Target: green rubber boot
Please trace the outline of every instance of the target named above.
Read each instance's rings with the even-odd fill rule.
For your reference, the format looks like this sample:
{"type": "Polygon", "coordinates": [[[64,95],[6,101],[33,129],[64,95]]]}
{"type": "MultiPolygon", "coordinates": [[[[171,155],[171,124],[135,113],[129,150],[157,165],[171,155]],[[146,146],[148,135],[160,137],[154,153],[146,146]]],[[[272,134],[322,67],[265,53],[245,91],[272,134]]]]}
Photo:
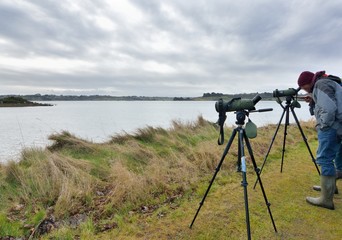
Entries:
{"type": "Polygon", "coordinates": [[[335,176],[321,176],[321,196],[317,198],[309,197],[306,198],[306,201],[310,204],[321,207],[329,209],[334,210],[334,207],[333,198],[335,190],[336,180],[335,176]]]}
{"type": "MultiPolygon", "coordinates": [[[[314,185],[313,188],[313,190],[317,191],[321,191],[321,186],[317,185],[314,185]]],[[[338,187],[337,189],[336,180],[335,183],[335,189],[334,194],[339,194],[338,187]]]]}

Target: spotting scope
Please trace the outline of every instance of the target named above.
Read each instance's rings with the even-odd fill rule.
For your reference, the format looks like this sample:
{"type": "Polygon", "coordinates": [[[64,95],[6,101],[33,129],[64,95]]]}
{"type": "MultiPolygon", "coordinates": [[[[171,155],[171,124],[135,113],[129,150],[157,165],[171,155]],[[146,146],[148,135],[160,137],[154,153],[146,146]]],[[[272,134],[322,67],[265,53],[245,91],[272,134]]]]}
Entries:
{"type": "Polygon", "coordinates": [[[302,88],[298,87],[297,89],[291,88],[290,88],[286,90],[279,90],[277,89],[273,91],[273,97],[282,97],[293,96],[297,95],[297,94],[300,90],[302,88]]]}
{"type": "Polygon", "coordinates": [[[215,103],[215,107],[217,112],[229,112],[234,111],[251,110],[255,110],[255,106],[261,99],[262,98],[258,95],[257,95],[252,99],[241,99],[241,97],[231,99],[230,101],[226,102],[225,101],[221,99],[215,103]]]}

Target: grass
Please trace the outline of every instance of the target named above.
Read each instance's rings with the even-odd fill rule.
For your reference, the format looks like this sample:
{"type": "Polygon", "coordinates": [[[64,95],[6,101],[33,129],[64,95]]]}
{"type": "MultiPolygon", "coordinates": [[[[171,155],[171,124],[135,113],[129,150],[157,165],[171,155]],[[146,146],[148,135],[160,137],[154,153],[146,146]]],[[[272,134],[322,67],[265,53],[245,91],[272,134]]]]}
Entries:
{"type": "MultiPolygon", "coordinates": [[[[0,237],[10,236],[39,237],[43,239],[216,239],[247,239],[243,189],[241,185],[241,173],[236,172],[237,150],[237,141],[233,143],[192,228],[188,227],[205,193],[225,147],[216,145],[218,130],[215,125],[199,117],[196,123],[173,122],[173,127],[167,130],[160,128],[147,127],[139,130],[134,134],[115,135],[109,142],[98,144],[79,139],[66,131],[49,137],[55,142],[47,149],[28,149],[23,152],[19,162],[12,162],[0,166],[0,237]]],[[[338,239],[342,237],[342,231],[339,225],[342,212],[340,195],[335,195],[335,211],[310,206],[304,201],[307,195],[318,196],[318,193],[311,190],[311,185],[319,183],[319,177],[305,145],[296,126],[289,125],[282,173],[279,173],[283,139],[283,126],[279,131],[265,165],[261,177],[278,232],[274,231],[260,187],[253,188],[256,177],[250,158],[246,150],[249,212],[252,239],[338,239]]],[[[261,165],[275,131],[276,125],[269,125],[258,129],[258,137],[250,140],[257,165],[261,165]]],[[[313,153],[317,147],[317,140],[313,122],[301,123],[313,153]]],[[[231,134],[232,128],[226,128],[226,139],[231,134]]]]}

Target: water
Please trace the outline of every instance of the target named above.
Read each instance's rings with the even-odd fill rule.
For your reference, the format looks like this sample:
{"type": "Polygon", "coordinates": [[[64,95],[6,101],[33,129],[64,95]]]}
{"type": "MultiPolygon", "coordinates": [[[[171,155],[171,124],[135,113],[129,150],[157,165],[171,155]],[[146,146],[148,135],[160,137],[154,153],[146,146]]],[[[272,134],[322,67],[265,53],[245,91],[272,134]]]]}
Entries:
{"type": "MultiPolygon", "coordinates": [[[[203,116],[208,121],[216,122],[218,118],[218,114],[215,109],[215,101],[187,101],[183,102],[173,101],[95,101],[81,102],[77,101],[73,102],[48,102],[55,106],[49,107],[0,108],[0,162],[5,162],[11,159],[18,159],[23,148],[38,147],[44,147],[52,143],[48,139],[49,135],[65,130],[81,138],[95,142],[104,142],[110,139],[113,135],[127,132],[132,134],[138,129],[148,126],[170,128],[173,120],[184,122],[191,122],[196,120],[199,116],[203,116]]],[[[266,108],[273,108],[273,112],[255,113],[249,115],[252,121],[259,126],[271,123],[278,123],[284,110],[275,101],[261,101],[256,105],[257,109],[266,108]]],[[[295,111],[298,118],[305,121],[311,118],[307,107],[304,102],[301,109],[296,108],[295,111]]],[[[227,117],[226,124],[230,126],[235,124],[236,117],[233,112],[228,112],[227,117]]],[[[295,121],[290,113],[290,123],[295,121]]]]}

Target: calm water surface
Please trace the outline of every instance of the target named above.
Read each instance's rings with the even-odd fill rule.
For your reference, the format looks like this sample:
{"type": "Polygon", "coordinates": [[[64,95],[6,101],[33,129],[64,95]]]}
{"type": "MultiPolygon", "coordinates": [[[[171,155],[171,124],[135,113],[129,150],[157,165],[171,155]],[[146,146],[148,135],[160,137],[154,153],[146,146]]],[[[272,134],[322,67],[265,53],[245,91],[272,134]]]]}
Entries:
{"type": "MultiPolygon", "coordinates": [[[[214,101],[210,102],[188,101],[183,102],[171,101],[94,101],[82,102],[78,101],[72,102],[57,102],[48,102],[55,105],[51,107],[0,108],[0,162],[5,162],[11,159],[18,159],[23,148],[40,147],[44,147],[50,144],[48,136],[54,133],[59,133],[65,130],[81,138],[95,142],[103,142],[109,140],[111,136],[126,132],[133,133],[138,129],[148,126],[170,128],[173,120],[184,122],[191,122],[196,120],[199,115],[210,121],[216,122],[218,118],[214,101]]],[[[271,123],[278,123],[280,119],[283,109],[274,101],[261,101],[256,105],[257,109],[266,108],[273,108],[273,112],[256,113],[250,114],[251,120],[259,126],[271,123]]],[[[295,110],[297,117],[301,120],[307,120],[312,118],[305,103],[302,103],[302,108],[295,110]]],[[[228,111],[226,123],[229,126],[235,124],[235,114],[228,111]]],[[[291,113],[290,122],[295,122],[291,113]]]]}

